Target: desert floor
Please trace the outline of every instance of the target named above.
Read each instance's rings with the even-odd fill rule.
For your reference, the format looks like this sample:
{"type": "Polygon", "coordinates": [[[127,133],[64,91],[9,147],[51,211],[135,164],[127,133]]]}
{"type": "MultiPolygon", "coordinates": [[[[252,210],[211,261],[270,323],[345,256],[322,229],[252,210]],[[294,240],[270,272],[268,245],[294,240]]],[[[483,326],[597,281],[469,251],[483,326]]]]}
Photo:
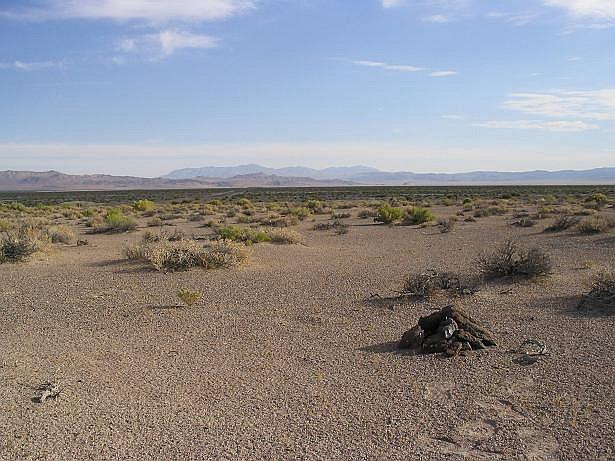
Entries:
{"type": "MultiPolygon", "coordinates": [[[[506,215],[458,223],[451,233],[440,233],[436,227],[390,227],[351,217],[349,234],[314,231],[311,218],[296,227],[306,238],[305,245],[253,244],[249,261],[239,268],[162,274],[125,260],[121,248],[139,240],[144,227],[133,233],[87,236],[88,246],[57,246],[50,252],[26,262],[0,265],[0,459],[485,459],[615,459],[615,316],[575,308],[594,270],[615,266],[614,234],[542,233],[548,219],[531,228],[512,227],[506,215]],[[476,256],[510,238],[548,251],[555,263],[553,275],[534,281],[491,282],[475,295],[457,297],[441,294],[427,300],[390,305],[366,300],[371,294],[394,295],[408,276],[432,268],[468,273],[476,271],[476,256]],[[437,355],[414,355],[395,347],[402,333],[416,324],[418,318],[450,303],[462,307],[494,333],[499,347],[450,358],[437,355]],[[545,342],[548,353],[532,365],[519,364],[517,349],[526,338],[545,342]],[[43,403],[33,402],[37,386],[48,380],[61,383],[61,395],[43,403]],[[176,291],[181,286],[202,291],[202,298],[193,308],[177,307],[176,291]]],[[[196,235],[207,236],[210,230],[180,219],[176,226],[196,235]]],[[[438,215],[455,214],[454,207],[434,207],[438,215]]]]}

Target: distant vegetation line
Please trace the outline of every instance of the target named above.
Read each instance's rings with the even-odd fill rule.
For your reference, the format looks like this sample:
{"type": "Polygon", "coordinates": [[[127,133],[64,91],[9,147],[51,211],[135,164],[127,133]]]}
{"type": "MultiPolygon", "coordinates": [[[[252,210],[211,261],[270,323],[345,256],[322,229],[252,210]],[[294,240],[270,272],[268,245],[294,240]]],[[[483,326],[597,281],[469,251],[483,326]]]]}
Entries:
{"type": "Polygon", "coordinates": [[[254,201],[293,201],[313,199],[320,200],[348,200],[352,199],[375,200],[383,200],[396,197],[404,197],[410,200],[447,197],[453,199],[468,197],[506,198],[515,196],[522,197],[534,195],[577,195],[596,192],[615,193],[615,185],[539,185],[501,186],[351,186],[329,187],[300,187],[242,188],[180,189],[94,191],[60,191],[48,192],[18,191],[0,192],[0,202],[20,202],[29,206],[40,203],[55,204],[74,201],[113,204],[119,204],[141,199],[148,199],[160,202],[164,201],[183,202],[221,200],[244,197],[254,201]]]}

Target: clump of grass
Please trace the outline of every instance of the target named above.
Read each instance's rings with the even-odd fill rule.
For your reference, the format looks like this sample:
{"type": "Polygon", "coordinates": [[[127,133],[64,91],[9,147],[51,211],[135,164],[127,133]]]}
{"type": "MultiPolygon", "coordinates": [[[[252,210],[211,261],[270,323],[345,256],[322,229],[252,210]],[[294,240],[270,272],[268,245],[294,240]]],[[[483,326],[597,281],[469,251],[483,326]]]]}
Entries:
{"type": "Polygon", "coordinates": [[[227,240],[245,243],[249,245],[256,243],[267,242],[271,240],[271,238],[267,232],[246,227],[243,227],[232,225],[221,227],[217,227],[216,232],[220,238],[227,240]]]}
{"type": "Polygon", "coordinates": [[[16,262],[24,260],[29,256],[43,250],[48,246],[50,239],[48,235],[41,229],[27,224],[24,224],[16,229],[5,232],[0,238],[0,263],[7,262],[16,262]]]}
{"type": "Polygon", "coordinates": [[[538,248],[533,248],[527,249],[521,248],[514,242],[508,241],[490,254],[485,254],[479,257],[478,264],[482,273],[485,278],[490,279],[519,276],[520,277],[533,278],[543,275],[548,275],[551,271],[553,266],[550,256],[542,250],[538,248]]]}
{"type": "Polygon", "coordinates": [[[208,269],[236,266],[246,259],[245,246],[226,240],[215,241],[204,246],[193,240],[181,240],[171,241],[162,234],[157,237],[145,239],[138,245],[125,249],[125,255],[128,259],[146,262],[156,270],[165,272],[182,271],[197,267],[208,269]]]}
{"type": "Polygon", "coordinates": [[[568,229],[578,224],[580,220],[580,218],[576,216],[568,215],[562,215],[555,220],[551,225],[545,228],[545,232],[560,232],[564,230],[568,229]]]}
{"type": "Polygon", "coordinates": [[[4,219],[0,218],[0,232],[5,232],[13,228],[14,226],[12,222],[6,219],[4,219]]]}
{"type": "Polygon", "coordinates": [[[186,306],[191,307],[198,301],[201,296],[201,292],[194,290],[194,291],[187,288],[180,288],[177,292],[178,297],[186,306]]]}
{"type": "Polygon", "coordinates": [[[594,276],[592,286],[589,292],[583,296],[579,305],[580,308],[587,307],[594,307],[607,308],[614,312],[615,312],[615,272],[609,271],[603,271],[594,276]]]}
{"type": "Polygon", "coordinates": [[[402,224],[405,225],[414,225],[426,223],[435,220],[435,215],[428,208],[416,206],[407,210],[405,213],[402,224]]]}
{"type": "Polygon", "coordinates": [[[114,209],[108,210],[102,220],[95,219],[91,221],[91,233],[117,233],[130,231],[135,229],[137,225],[133,217],[125,216],[121,210],[115,207],[114,209]]]}
{"type": "Polygon", "coordinates": [[[271,242],[281,244],[300,244],[304,243],[304,238],[302,234],[293,230],[285,228],[279,228],[277,229],[271,229],[266,232],[271,242]]]}
{"type": "Polygon", "coordinates": [[[70,244],[75,241],[76,237],[75,233],[72,228],[66,225],[56,225],[48,228],[47,233],[50,238],[52,243],[57,243],[70,244]]]}
{"type": "Polygon", "coordinates": [[[594,216],[589,216],[581,220],[577,226],[577,230],[582,234],[591,234],[604,233],[609,231],[613,227],[615,227],[615,222],[603,216],[597,215],[592,215],[594,216]]]}
{"type": "Polygon", "coordinates": [[[293,216],[294,216],[300,220],[303,220],[309,216],[310,216],[311,212],[309,208],[305,207],[296,207],[294,208],[290,208],[287,213],[293,216]]]}
{"type": "Polygon", "coordinates": [[[385,224],[391,224],[395,222],[400,221],[404,215],[403,210],[399,207],[394,207],[387,203],[383,203],[377,210],[377,214],[374,218],[374,222],[379,222],[385,224]]]}
{"type": "Polygon", "coordinates": [[[350,216],[352,215],[348,212],[336,212],[338,213],[333,213],[331,216],[332,219],[344,219],[352,217],[350,216]]]}

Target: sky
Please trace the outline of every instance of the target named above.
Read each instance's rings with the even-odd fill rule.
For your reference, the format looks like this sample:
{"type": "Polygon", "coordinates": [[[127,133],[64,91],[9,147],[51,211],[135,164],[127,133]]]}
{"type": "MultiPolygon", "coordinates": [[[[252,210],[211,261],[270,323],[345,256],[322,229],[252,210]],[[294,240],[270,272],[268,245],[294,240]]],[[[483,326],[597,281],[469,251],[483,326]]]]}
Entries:
{"type": "Polygon", "coordinates": [[[615,0],[0,0],[0,169],[159,176],[177,168],[255,163],[275,167],[298,165],[320,168],[361,164],[387,170],[423,172],[453,172],[479,170],[583,169],[615,165],[615,0]]]}

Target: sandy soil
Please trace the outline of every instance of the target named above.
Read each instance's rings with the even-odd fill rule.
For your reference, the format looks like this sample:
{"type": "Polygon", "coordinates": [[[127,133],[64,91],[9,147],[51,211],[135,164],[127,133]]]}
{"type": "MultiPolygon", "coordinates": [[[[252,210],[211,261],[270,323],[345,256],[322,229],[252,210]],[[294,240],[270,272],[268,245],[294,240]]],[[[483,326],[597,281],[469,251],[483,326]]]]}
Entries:
{"type": "MultiPolygon", "coordinates": [[[[575,307],[592,271],[603,266],[615,267],[614,235],[541,234],[544,220],[535,228],[510,227],[505,217],[489,217],[470,223],[461,222],[452,233],[442,234],[435,228],[377,226],[354,218],[348,235],[312,231],[313,221],[297,227],[306,237],[306,246],[261,244],[252,247],[250,261],[238,269],[161,274],[123,260],[121,247],[139,239],[139,233],[88,236],[90,246],[59,247],[51,253],[25,263],[0,265],[0,459],[460,459],[483,460],[615,459],[615,316],[579,313],[575,307]],[[408,275],[430,268],[472,272],[479,252],[511,238],[549,250],[555,261],[554,275],[536,282],[492,283],[474,296],[454,299],[441,295],[424,302],[413,302],[389,308],[364,301],[371,294],[393,295],[408,275]],[[422,316],[452,301],[489,327],[500,343],[496,349],[457,357],[417,356],[396,350],[396,340],[422,316]],[[514,361],[520,355],[511,353],[527,338],[545,342],[550,353],[528,367],[514,361]],[[61,395],[42,404],[33,402],[37,386],[48,379],[61,382],[61,395]],[[178,287],[198,288],[204,295],[194,308],[175,308],[178,287]]],[[[182,223],[191,232],[204,235],[208,230],[182,223]]]]}

